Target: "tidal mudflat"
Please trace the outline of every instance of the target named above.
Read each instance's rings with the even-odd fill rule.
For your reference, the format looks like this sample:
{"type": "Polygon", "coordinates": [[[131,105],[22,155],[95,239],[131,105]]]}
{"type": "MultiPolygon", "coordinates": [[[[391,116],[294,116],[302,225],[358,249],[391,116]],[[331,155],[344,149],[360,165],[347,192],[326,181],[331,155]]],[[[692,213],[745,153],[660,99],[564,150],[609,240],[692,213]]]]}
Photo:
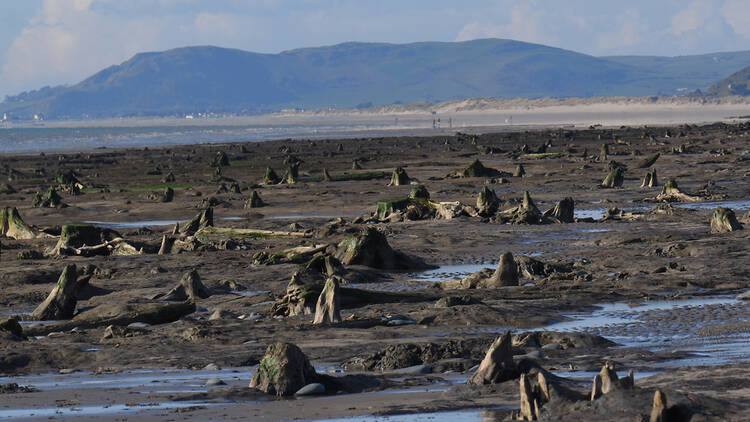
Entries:
{"type": "Polygon", "coordinates": [[[749,237],[750,125],[714,124],[697,126],[548,129],[500,133],[183,145],[68,153],[0,156],[3,171],[0,269],[0,419],[167,420],[506,420],[524,418],[567,420],[746,420],[750,418],[750,301],[744,300],[750,287],[749,237]]]}

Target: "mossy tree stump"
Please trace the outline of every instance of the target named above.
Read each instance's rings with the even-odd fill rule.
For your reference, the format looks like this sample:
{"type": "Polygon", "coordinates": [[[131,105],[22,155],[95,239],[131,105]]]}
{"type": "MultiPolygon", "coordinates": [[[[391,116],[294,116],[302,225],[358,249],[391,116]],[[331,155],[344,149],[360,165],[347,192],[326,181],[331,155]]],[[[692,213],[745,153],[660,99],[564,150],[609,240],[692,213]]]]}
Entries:
{"type": "Polygon", "coordinates": [[[742,230],[743,228],[742,224],[737,219],[733,210],[723,207],[717,207],[711,218],[710,226],[710,233],[724,233],[733,231],[742,230]]]}
{"type": "Polygon", "coordinates": [[[269,345],[262,359],[250,382],[249,387],[270,394],[280,396],[290,396],[306,385],[318,381],[319,377],[310,363],[307,357],[296,345],[288,343],[277,343],[269,345]]]}

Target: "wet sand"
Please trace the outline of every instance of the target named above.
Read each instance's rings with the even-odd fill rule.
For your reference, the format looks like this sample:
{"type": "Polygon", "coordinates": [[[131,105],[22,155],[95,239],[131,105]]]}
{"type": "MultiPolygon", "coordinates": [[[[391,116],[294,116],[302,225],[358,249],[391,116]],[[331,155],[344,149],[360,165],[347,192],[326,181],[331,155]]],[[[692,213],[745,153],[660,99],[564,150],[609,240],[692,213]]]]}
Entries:
{"type": "Polygon", "coordinates": [[[519,348],[549,370],[590,378],[606,360],[615,360],[619,371],[656,374],[636,381],[645,387],[667,386],[682,391],[730,401],[725,419],[750,417],[747,398],[749,357],[748,303],[732,299],[749,288],[748,230],[710,235],[709,220],[717,201],[734,209],[741,220],[747,212],[750,128],[740,124],[643,129],[539,130],[480,135],[476,141],[451,135],[330,140],[284,140],[255,143],[157,147],[61,154],[1,156],[1,167],[19,172],[9,183],[18,193],[3,194],[3,206],[17,207],[27,224],[54,229],[67,222],[84,221],[115,228],[128,240],[146,246],[142,255],[117,257],[17,259],[19,253],[52,247],[57,239],[2,240],[0,314],[17,315],[31,312],[48,294],[66,263],[97,266],[90,283],[103,291],[78,303],[78,311],[102,304],[137,303],[169,290],[187,270],[196,269],[213,296],[197,301],[197,311],[173,323],[142,327],[134,336],[102,339],[105,326],[48,333],[40,323],[24,322],[24,329],[33,335],[26,341],[0,341],[2,381],[37,387],[36,392],[2,394],[0,418],[126,420],[309,420],[367,415],[468,411],[460,414],[440,413],[438,419],[495,420],[518,408],[518,383],[504,382],[492,393],[470,397],[456,392],[494,338],[508,328],[516,332],[544,329],[600,335],[621,345],[606,348],[587,344],[563,349],[519,348]],[[351,220],[374,211],[377,200],[408,196],[411,186],[387,187],[388,179],[317,181],[324,167],[333,175],[382,171],[388,174],[398,165],[428,189],[433,200],[475,205],[478,191],[487,185],[507,204],[515,204],[527,190],[543,212],[567,195],[575,199],[578,218],[600,218],[608,208],[626,209],[640,217],[546,225],[503,225],[468,216],[452,219],[380,223],[391,246],[442,268],[428,271],[378,272],[355,282],[356,287],[420,295],[418,300],[344,308],[341,326],[312,326],[312,315],[275,318],[270,315],[273,301],[281,297],[298,264],[254,265],[253,254],[307,244],[334,243],[363,226],[351,220]],[[296,343],[320,370],[341,377],[347,362],[393,345],[474,341],[465,358],[426,362],[434,372],[426,375],[366,372],[381,383],[365,392],[312,398],[277,399],[250,392],[246,387],[267,346],[276,340],[296,343]],[[172,231],[172,222],[191,219],[200,201],[212,196],[222,201],[214,208],[215,226],[286,231],[292,222],[312,231],[312,238],[270,237],[205,240],[208,249],[172,255],[156,255],[162,236],[172,231]],[[506,250],[550,263],[572,263],[573,276],[539,277],[512,288],[448,291],[435,285],[494,266],[506,250]],[[30,203],[34,193],[48,187],[63,170],[74,170],[86,188],[82,195],[61,194],[68,208],[33,208],[30,203]],[[707,191],[712,200],[655,212],[645,198],[656,196],[671,177],[687,192],[707,191]],[[521,162],[528,175],[498,179],[445,177],[449,172],[463,168],[478,157],[486,166],[510,172],[521,162]],[[291,185],[258,186],[268,165],[281,174],[289,153],[303,160],[299,182],[291,185]],[[217,151],[227,152],[231,164],[222,168],[222,177],[238,182],[242,193],[218,193],[212,163],[217,151]],[[661,186],[640,188],[645,169],[636,169],[636,162],[655,151],[662,154],[656,164],[661,186]],[[613,159],[628,165],[623,188],[597,189],[613,159]],[[443,308],[434,307],[439,298],[458,295],[471,296],[481,303],[443,308]],[[364,324],[389,315],[402,315],[415,323],[398,326],[364,324]],[[175,188],[175,200],[164,204],[148,197],[168,184],[175,188]],[[254,189],[268,206],[248,210],[242,206],[254,189]],[[548,142],[547,154],[511,154],[525,144],[533,150],[548,142]],[[610,144],[608,160],[597,157],[603,142],[610,144]],[[324,231],[335,217],[345,217],[346,223],[324,231]],[[149,371],[142,381],[130,382],[137,370],[149,371]],[[228,386],[205,386],[211,378],[221,378],[228,386]],[[164,370],[184,379],[171,383],[164,370]],[[219,319],[208,319],[217,310],[224,311],[219,319]],[[364,169],[351,170],[355,158],[364,169]],[[161,181],[171,171],[175,182],[161,181]],[[671,152],[685,143],[686,153],[671,152]],[[210,363],[223,369],[204,369],[210,363]]]}

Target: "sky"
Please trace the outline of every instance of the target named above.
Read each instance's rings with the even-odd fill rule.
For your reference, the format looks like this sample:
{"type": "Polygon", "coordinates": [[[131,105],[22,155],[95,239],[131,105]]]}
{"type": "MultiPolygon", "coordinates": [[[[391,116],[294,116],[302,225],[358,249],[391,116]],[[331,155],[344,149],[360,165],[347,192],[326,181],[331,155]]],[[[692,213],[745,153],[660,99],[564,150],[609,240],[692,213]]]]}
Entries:
{"type": "Polygon", "coordinates": [[[74,84],[106,67],[121,63],[139,52],[164,50],[191,45],[215,45],[271,54],[295,48],[329,45],[350,41],[404,43],[422,41],[462,41],[481,38],[505,38],[554,46],[593,55],[664,55],[669,56],[727,51],[750,50],[750,0],[631,0],[627,1],[591,0],[232,0],[0,0],[0,98],[48,85],[74,84]]]}

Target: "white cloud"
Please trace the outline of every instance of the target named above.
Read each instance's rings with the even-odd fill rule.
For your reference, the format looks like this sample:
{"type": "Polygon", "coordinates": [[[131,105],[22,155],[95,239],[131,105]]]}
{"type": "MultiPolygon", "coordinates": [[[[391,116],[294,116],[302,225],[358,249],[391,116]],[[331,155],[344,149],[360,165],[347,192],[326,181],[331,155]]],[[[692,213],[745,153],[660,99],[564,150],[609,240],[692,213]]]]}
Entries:
{"type": "Polygon", "coordinates": [[[456,41],[464,41],[482,38],[506,38],[528,42],[543,43],[554,43],[557,38],[546,31],[544,21],[547,17],[543,7],[538,7],[537,2],[526,2],[510,8],[509,19],[507,23],[499,25],[479,22],[477,21],[466,24],[460,29],[456,37],[456,41]]]}
{"type": "Polygon", "coordinates": [[[750,38],[750,3],[746,0],[727,0],[722,9],[722,13],[725,20],[735,33],[745,38],[750,38]]]}
{"type": "Polygon", "coordinates": [[[671,28],[672,33],[678,36],[686,32],[691,31],[713,29],[709,27],[716,25],[714,21],[716,11],[719,7],[716,0],[693,0],[686,8],[680,11],[671,18],[671,28]]]}
{"type": "Polygon", "coordinates": [[[233,36],[237,34],[237,22],[235,17],[231,15],[222,13],[213,13],[201,12],[195,18],[194,23],[197,30],[204,34],[219,34],[223,36],[233,36]]]}

